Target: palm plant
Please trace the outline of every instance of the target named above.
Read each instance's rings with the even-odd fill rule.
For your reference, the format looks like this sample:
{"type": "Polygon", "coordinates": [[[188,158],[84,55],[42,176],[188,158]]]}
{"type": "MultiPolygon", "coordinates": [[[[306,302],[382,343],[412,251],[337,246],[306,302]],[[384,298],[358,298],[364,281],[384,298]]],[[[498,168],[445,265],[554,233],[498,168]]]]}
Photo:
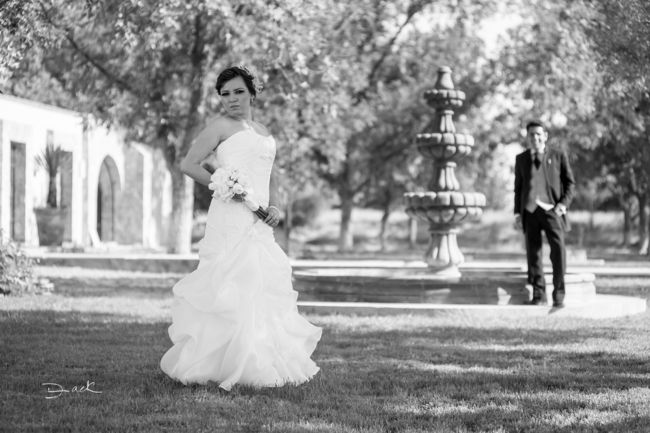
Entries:
{"type": "Polygon", "coordinates": [[[64,156],[64,152],[60,145],[55,145],[52,143],[48,143],[43,151],[36,158],[36,162],[47,171],[49,178],[49,183],[47,199],[47,206],[51,208],[57,208],[57,189],[56,178],[64,156]]]}

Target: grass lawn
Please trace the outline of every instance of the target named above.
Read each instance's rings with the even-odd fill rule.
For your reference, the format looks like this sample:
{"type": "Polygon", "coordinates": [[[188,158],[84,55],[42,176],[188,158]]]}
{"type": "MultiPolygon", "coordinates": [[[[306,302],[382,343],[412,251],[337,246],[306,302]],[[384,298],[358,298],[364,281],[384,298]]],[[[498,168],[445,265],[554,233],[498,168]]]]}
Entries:
{"type": "Polygon", "coordinates": [[[167,333],[170,298],[169,285],[174,276],[104,274],[100,279],[76,270],[68,285],[60,278],[57,293],[46,297],[0,298],[1,347],[0,362],[1,403],[0,432],[345,432],[520,431],[551,432],[564,431],[643,432],[650,423],[650,313],[621,319],[595,320],[548,317],[517,323],[507,319],[459,319],[416,316],[360,317],[334,315],[308,316],[325,331],[314,357],[322,369],[315,379],[303,386],[258,390],[237,385],[228,393],[216,386],[184,386],[169,379],[159,370],[158,361],[170,344],[167,333]],[[95,392],[66,392],[56,399],[42,383],[55,383],[70,391],[91,381],[95,392]],[[78,284],[80,278],[86,278],[86,286],[78,284]]]}

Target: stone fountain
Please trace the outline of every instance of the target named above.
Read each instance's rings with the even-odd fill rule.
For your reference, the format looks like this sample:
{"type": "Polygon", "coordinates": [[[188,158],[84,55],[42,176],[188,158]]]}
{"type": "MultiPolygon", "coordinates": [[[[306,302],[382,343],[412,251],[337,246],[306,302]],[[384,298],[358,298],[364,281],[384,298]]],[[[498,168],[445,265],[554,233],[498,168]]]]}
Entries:
{"type": "MultiPolygon", "coordinates": [[[[499,314],[515,317],[549,314],[550,307],[536,307],[524,305],[531,297],[531,289],[527,282],[524,250],[519,261],[491,261],[481,265],[464,263],[464,257],[457,244],[457,236],[463,223],[479,220],[486,203],[485,196],[481,193],[460,191],[460,186],[455,174],[457,163],[471,152],[474,142],[472,135],[456,132],[453,120],[454,108],[461,107],[466,94],[454,88],[450,67],[441,67],[434,88],[426,92],[424,96],[428,104],[435,109],[434,130],[416,135],[415,141],[421,154],[432,161],[433,175],[428,191],[407,193],[404,197],[407,213],[429,223],[430,241],[423,262],[377,261],[301,261],[294,264],[294,287],[300,292],[301,308],[307,312],[342,312],[358,314],[422,313],[499,314]]],[[[568,273],[565,278],[567,296],[566,305],[561,314],[591,317],[607,317],[638,313],[646,310],[645,300],[622,296],[596,295],[593,273],[568,273]]],[[[548,294],[552,291],[551,276],[546,278],[548,294]]]]}
{"type": "Polygon", "coordinates": [[[427,104],[436,110],[433,131],[417,134],[416,141],[419,151],[424,157],[433,160],[433,176],[429,187],[431,191],[416,193],[408,193],[404,196],[407,214],[428,222],[431,240],[425,258],[431,273],[444,278],[461,276],[458,266],[464,262],[464,257],[457,244],[457,235],[460,231],[459,226],[466,221],[477,221],[482,214],[482,210],[486,203],[485,197],[482,193],[460,191],[460,186],[455,174],[457,162],[469,154],[474,144],[472,135],[456,132],[453,120],[453,108],[461,106],[465,98],[464,92],[454,89],[450,67],[441,67],[438,72],[437,80],[433,88],[424,94],[427,104]]]}

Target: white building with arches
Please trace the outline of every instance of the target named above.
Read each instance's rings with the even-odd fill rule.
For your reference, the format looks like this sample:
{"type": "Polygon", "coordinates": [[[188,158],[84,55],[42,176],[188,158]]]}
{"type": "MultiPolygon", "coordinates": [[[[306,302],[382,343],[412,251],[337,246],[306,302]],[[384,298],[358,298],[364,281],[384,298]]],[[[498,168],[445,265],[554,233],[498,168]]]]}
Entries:
{"type": "Polygon", "coordinates": [[[61,147],[65,154],[57,179],[58,192],[57,203],[64,211],[63,244],[83,248],[109,246],[115,244],[141,246],[145,248],[164,249],[168,244],[168,234],[171,215],[171,178],[160,150],[125,140],[119,131],[101,126],[88,117],[80,113],[20,98],[0,94],[0,227],[3,239],[10,239],[28,246],[39,246],[39,234],[35,209],[45,207],[48,189],[48,174],[36,161],[37,155],[41,154],[48,143],[61,147]]]}

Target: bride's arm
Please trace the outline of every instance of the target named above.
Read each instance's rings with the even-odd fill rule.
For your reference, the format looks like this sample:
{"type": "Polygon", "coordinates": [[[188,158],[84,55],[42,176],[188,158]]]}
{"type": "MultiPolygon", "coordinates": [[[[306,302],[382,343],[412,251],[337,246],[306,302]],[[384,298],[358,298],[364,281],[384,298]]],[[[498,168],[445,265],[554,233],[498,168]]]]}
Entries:
{"type": "Polygon", "coordinates": [[[276,167],[274,166],[271,173],[269,191],[269,206],[275,206],[279,211],[282,205],[281,201],[280,190],[280,186],[276,167]]]}
{"type": "Polygon", "coordinates": [[[221,135],[220,133],[221,127],[219,120],[214,120],[200,132],[194,141],[189,151],[180,164],[181,171],[196,181],[206,186],[210,183],[210,179],[211,173],[200,164],[216,147],[220,141],[221,135]]]}
{"type": "Polygon", "coordinates": [[[277,173],[276,167],[274,166],[271,173],[269,189],[269,205],[267,209],[269,216],[263,221],[268,224],[275,227],[281,219],[281,205],[282,207],[280,192],[280,185],[277,173]]]}

